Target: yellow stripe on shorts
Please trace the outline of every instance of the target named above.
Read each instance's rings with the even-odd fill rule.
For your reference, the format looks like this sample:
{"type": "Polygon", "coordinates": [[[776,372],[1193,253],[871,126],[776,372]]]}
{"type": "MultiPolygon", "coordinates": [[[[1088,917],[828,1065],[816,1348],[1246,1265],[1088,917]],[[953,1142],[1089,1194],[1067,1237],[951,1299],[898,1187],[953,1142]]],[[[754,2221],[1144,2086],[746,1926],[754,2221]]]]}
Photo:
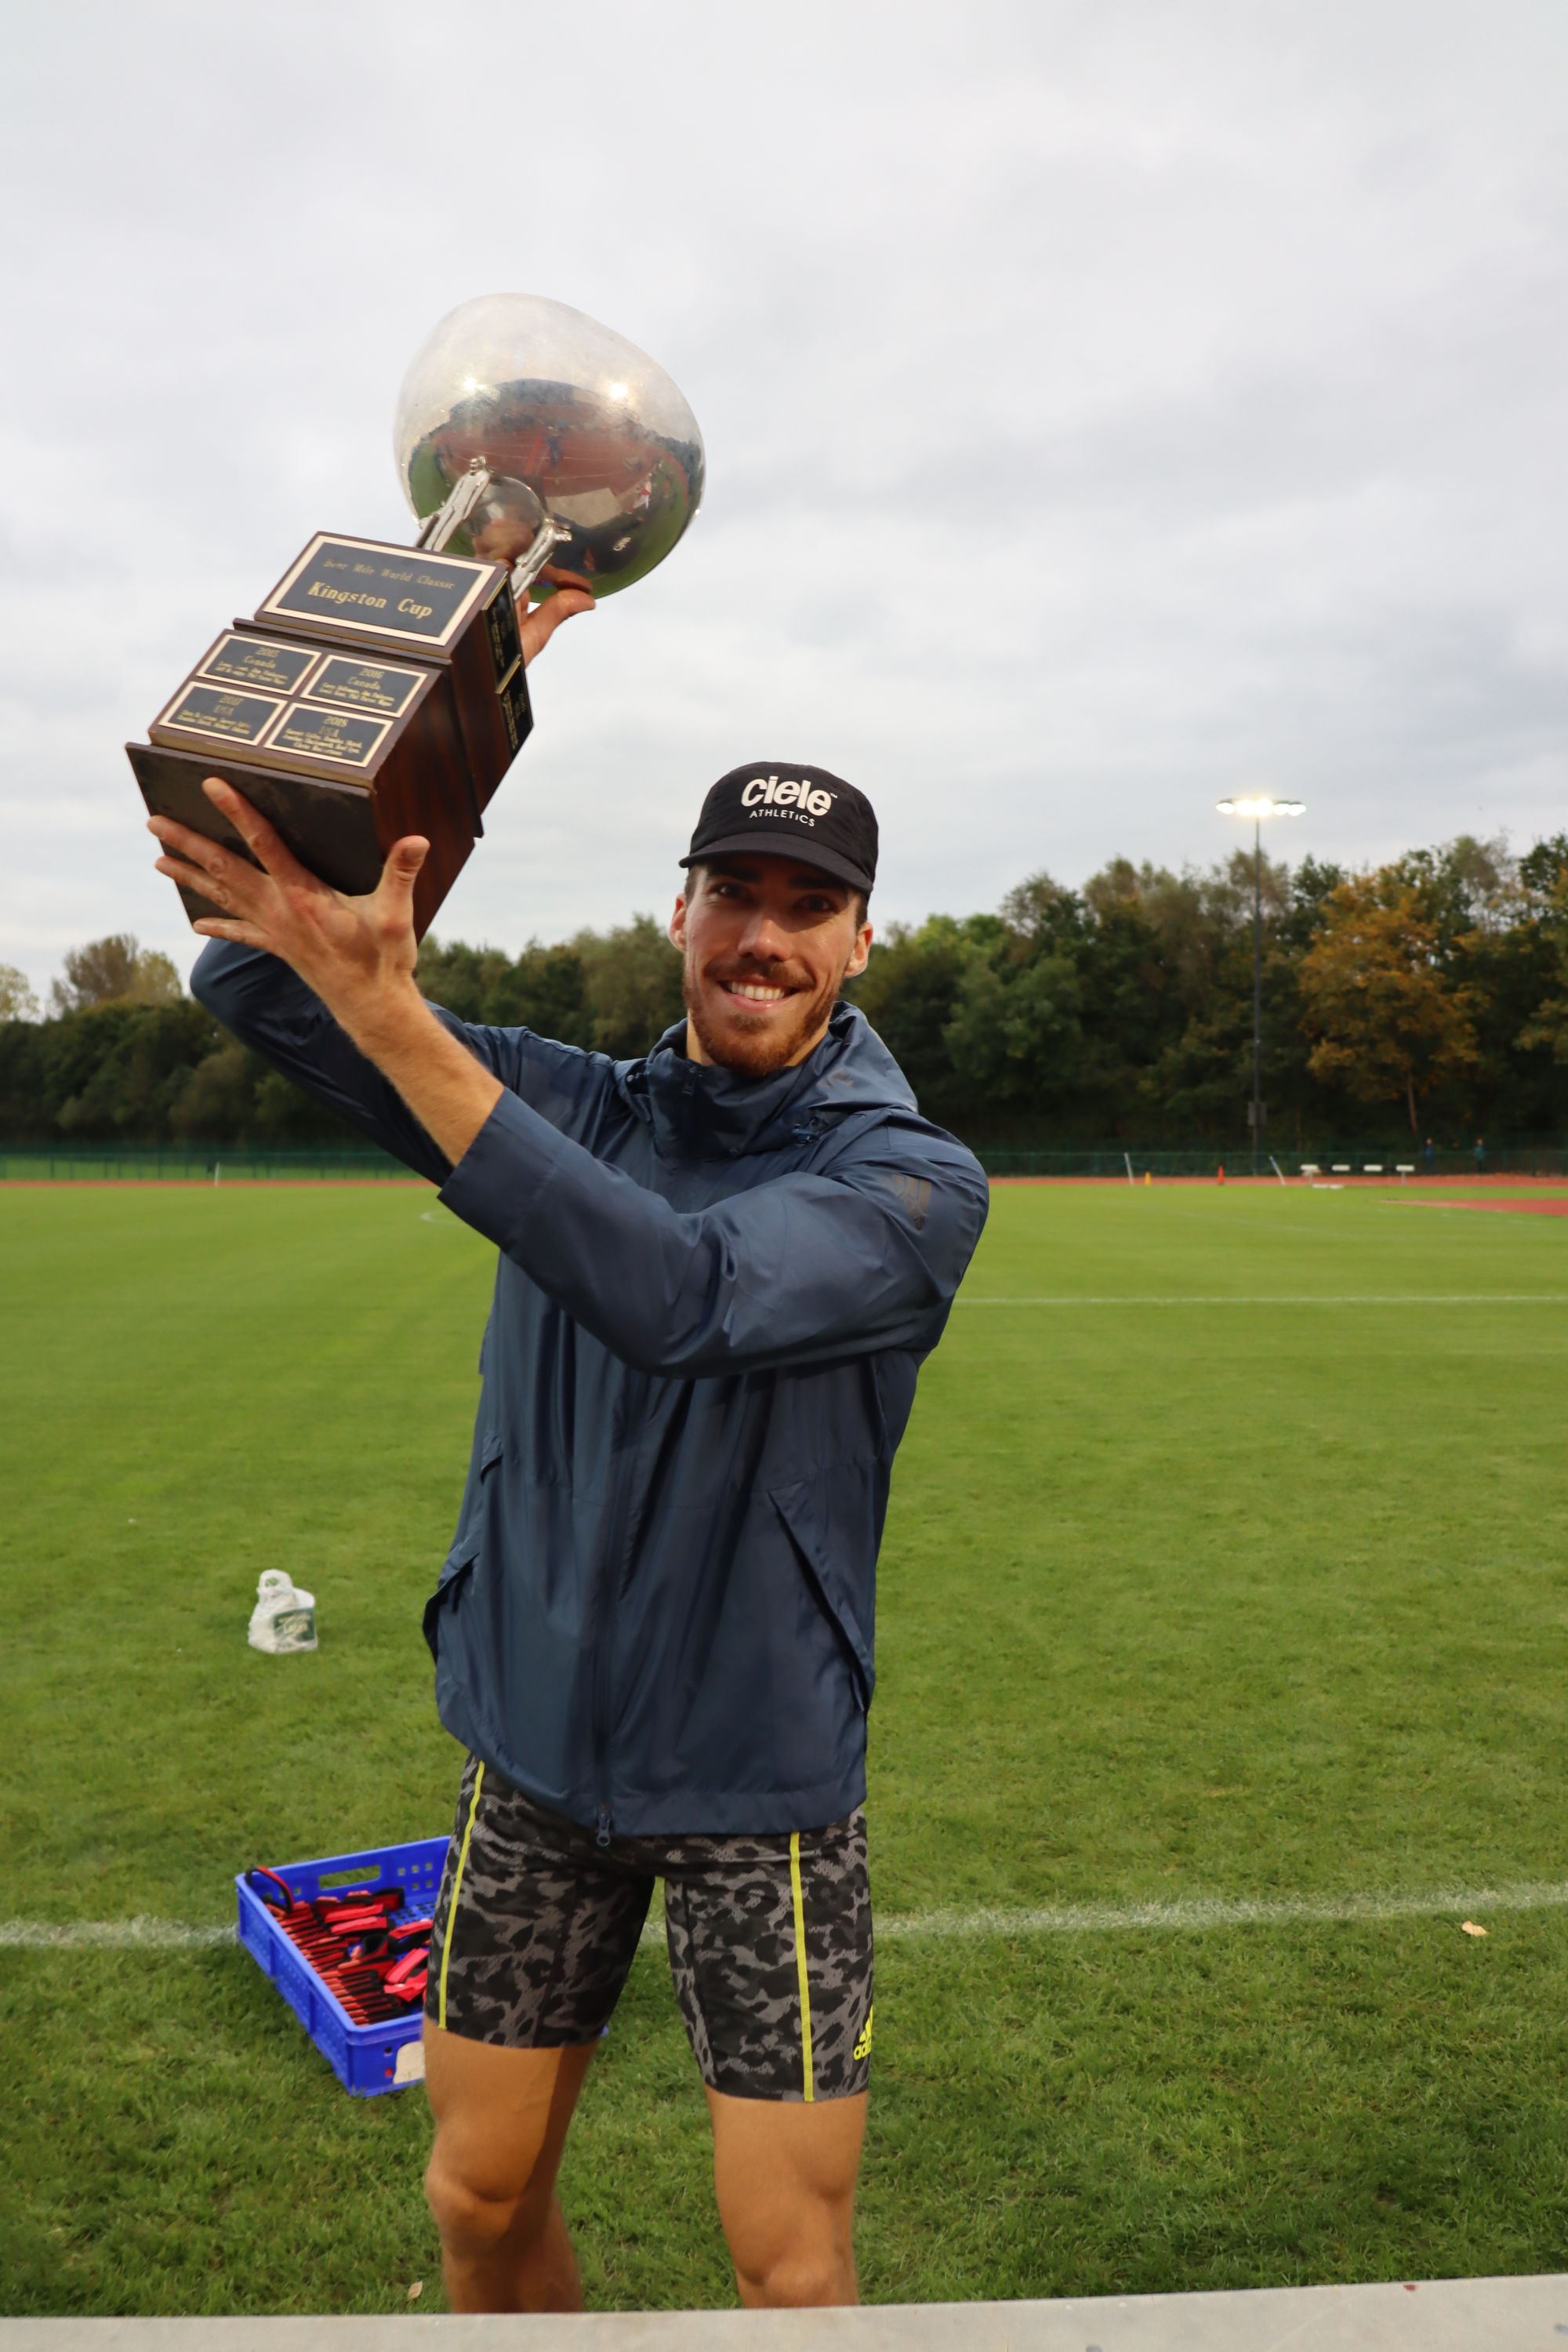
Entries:
{"type": "Polygon", "coordinates": [[[477,1768],[473,1793],[467,1819],[446,1923],[438,1985],[437,2022],[442,2029],[446,2029],[447,1969],[453,1927],[476,1814],[481,1792],[484,1767],[481,1761],[477,1768]]]}
{"type": "Polygon", "coordinates": [[[814,2101],[814,2074],[810,2000],[800,1856],[800,1836],[796,1832],[790,1840],[790,1867],[803,2049],[803,2098],[807,2104],[814,2101]]]}

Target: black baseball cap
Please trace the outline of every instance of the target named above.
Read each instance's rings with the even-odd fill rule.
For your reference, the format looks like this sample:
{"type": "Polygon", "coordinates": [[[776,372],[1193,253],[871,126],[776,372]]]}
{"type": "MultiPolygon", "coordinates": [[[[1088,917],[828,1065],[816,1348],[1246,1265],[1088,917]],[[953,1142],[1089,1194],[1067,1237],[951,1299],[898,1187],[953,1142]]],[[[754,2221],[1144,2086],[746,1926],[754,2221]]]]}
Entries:
{"type": "Polygon", "coordinates": [[[737,767],[715,782],[706,796],[683,867],[729,855],[757,854],[795,856],[868,895],[874,884],[879,844],[877,818],[868,799],[853,785],[818,767],[775,761],[737,767]]]}

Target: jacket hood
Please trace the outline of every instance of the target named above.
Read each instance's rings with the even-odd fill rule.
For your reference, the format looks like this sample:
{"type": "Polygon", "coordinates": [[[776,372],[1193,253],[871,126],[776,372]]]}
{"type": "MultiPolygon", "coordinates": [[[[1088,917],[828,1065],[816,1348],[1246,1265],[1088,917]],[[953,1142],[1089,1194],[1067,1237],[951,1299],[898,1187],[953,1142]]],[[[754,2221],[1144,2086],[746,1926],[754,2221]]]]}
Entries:
{"type": "Polygon", "coordinates": [[[913,1111],[916,1106],[910,1087],[890,1054],[857,1008],[842,1001],[833,1010],[826,1036],[805,1062],[757,1078],[691,1060],[685,1051],[685,1020],[670,1025],[647,1056],[619,1066],[617,1082],[629,1108],[650,1123],[661,1158],[734,1157],[772,1150],[826,1132],[848,1114],[873,1109],[913,1111]]]}

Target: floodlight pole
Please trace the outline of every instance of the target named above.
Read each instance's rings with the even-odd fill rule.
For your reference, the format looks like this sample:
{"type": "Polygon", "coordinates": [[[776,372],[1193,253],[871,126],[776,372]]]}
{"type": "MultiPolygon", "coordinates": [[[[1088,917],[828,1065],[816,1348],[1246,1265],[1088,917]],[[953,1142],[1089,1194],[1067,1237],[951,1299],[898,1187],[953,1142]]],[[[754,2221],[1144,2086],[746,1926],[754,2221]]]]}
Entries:
{"type": "Polygon", "coordinates": [[[1253,935],[1253,978],[1254,982],[1252,1071],[1252,1171],[1255,1176],[1260,1174],[1261,1108],[1262,981],[1261,976],[1261,816],[1255,817],[1255,877],[1253,935]]]}

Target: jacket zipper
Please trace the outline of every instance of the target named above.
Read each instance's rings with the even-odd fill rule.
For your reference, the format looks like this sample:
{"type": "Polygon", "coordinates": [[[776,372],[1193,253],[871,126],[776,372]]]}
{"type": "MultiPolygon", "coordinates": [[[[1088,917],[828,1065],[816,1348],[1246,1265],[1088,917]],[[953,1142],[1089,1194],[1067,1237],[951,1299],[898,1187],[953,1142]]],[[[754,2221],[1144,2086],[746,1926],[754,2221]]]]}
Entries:
{"type": "MultiPolygon", "coordinates": [[[[596,1798],[596,1845],[608,1848],[615,1830],[610,1784],[610,1738],[612,1643],[616,1600],[624,1578],[628,1550],[629,1496],[636,1491],[636,1452],[618,1483],[611,1540],[606,1543],[605,1565],[597,1582],[595,1608],[593,1734],[596,1798]]],[[[627,1424],[641,1419],[647,1383],[644,1376],[633,1375],[628,1395],[627,1424]]]]}
{"type": "MultiPolygon", "coordinates": [[[[618,1503],[615,1524],[615,1542],[607,1547],[607,1567],[599,1582],[595,1609],[593,1732],[597,1802],[595,1843],[600,1849],[609,1848],[615,1829],[609,1781],[609,1740],[611,1635],[614,1600],[624,1577],[626,1549],[626,1505],[618,1503]]],[[[682,1141],[689,1150],[698,1069],[693,1065],[683,1075],[682,1141]]],[[[636,1402],[640,1411],[645,1383],[638,1380],[636,1402]]],[[[620,1492],[624,1496],[633,1482],[629,1476],[623,1480],[620,1492]]]]}
{"type": "MultiPolygon", "coordinates": [[[[609,1702],[611,1614],[605,1595],[614,1577],[602,1569],[595,1593],[592,1727],[595,1780],[597,1801],[596,1844],[602,1849],[609,1847],[614,1829],[609,1784],[609,1702]]],[[[619,1534],[612,1554],[619,1552],[619,1534]]]]}

